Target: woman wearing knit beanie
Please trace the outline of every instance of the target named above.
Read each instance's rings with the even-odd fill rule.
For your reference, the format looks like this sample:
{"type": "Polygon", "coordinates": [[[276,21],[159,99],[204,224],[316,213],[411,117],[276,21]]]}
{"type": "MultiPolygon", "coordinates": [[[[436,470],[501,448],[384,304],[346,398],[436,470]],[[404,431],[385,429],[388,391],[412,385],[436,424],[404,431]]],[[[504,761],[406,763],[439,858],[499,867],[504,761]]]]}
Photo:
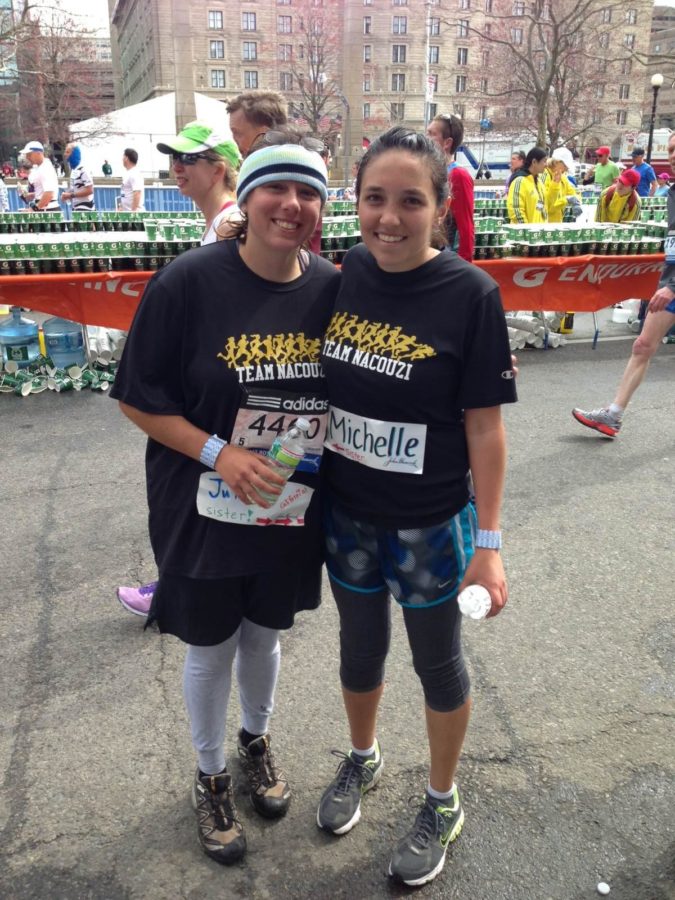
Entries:
{"type": "Polygon", "coordinates": [[[124,413],[149,436],[146,458],[150,536],[160,575],[149,619],[188,644],[183,685],[197,762],[192,792],[200,843],[207,855],[226,865],[241,859],[246,849],[244,830],[236,808],[224,745],[226,717],[235,652],[242,719],[236,749],[244,769],[254,810],[267,818],[283,817],[291,800],[288,782],[272,756],[268,728],[279,665],[279,630],[292,627],[295,612],[319,606],[322,551],[319,518],[318,475],[327,405],[319,351],[338,288],[339,274],[333,265],[301,249],[314,230],[327,196],[325,165],[318,154],[299,143],[281,144],[254,151],[241,165],[236,198],[243,217],[236,236],[183,254],[151,278],[134,320],[113,391],[124,413]],[[294,423],[299,411],[311,416],[310,448],[288,485],[268,464],[266,453],[275,437],[294,423]],[[278,497],[273,504],[264,499],[269,493],[278,497]]]}

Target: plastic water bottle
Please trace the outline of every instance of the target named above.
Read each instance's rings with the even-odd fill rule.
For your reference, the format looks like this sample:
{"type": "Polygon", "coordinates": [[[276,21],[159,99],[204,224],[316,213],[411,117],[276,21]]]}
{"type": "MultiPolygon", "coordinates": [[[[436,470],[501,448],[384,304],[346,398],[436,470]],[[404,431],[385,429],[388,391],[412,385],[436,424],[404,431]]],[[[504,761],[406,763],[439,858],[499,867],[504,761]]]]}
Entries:
{"type": "MultiPolygon", "coordinates": [[[[308,434],[311,424],[307,419],[300,417],[292,427],[275,439],[267,455],[275,472],[287,481],[294,473],[305,454],[307,448],[308,434]]],[[[273,503],[278,500],[278,496],[259,489],[258,493],[267,501],[273,503]]]]}
{"type": "Polygon", "coordinates": [[[14,361],[21,368],[28,366],[32,361],[40,355],[38,332],[38,325],[32,320],[21,317],[21,311],[19,307],[11,307],[9,315],[0,318],[0,346],[3,362],[14,361]]]}
{"type": "Polygon", "coordinates": [[[81,324],[57,317],[44,320],[43,327],[47,353],[58,369],[65,369],[74,365],[82,367],[86,361],[84,346],[83,330],[81,324]]]}
{"type": "Polygon", "coordinates": [[[468,585],[458,596],[458,602],[461,613],[471,619],[478,620],[485,618],[491,610],[492,604],[491,596],[488,590],[481,585],[468,585]]]}

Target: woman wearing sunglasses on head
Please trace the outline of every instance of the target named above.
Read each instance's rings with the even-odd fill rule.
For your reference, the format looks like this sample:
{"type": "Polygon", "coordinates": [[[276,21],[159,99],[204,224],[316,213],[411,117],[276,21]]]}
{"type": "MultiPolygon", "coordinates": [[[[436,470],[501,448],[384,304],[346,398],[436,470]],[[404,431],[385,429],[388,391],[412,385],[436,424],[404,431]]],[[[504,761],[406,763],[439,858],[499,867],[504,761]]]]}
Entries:
{"type": "Polygon", "coordinates": [[[340,678],[353,747],[342,758],[336,776],[324,792],[317,811],[317,825],[336,836],[346,834],[360,820],[362,796],[381,779],[383,759],[377,737],[377,717],[390,638],[390,594],[402,608],[413,664],[422,685],[431,765],[428,786],[415,821],[393,850],[388,873],[411,886],[431,881],[443,867],[447,848],[460,832],[465,818],[454,777],[470,715],[469,679],[462,656],[458,591],[467,584],[482,584],[490,593],[495,616],[507,601],[507,589],[501,558],[500,510],[505,466],[505,438],[500,405],[516,400],[507,331],[498,286],[488,275],[450,251],[432,249],[431,242],[444,220],[448,188],[445,158],[430,138],[397,126],[373,141],[362,159],[355,186],[362,243],[350,249],[343,261],[341,285],[322,353],[331,406],[326,439],[326,563],[340,618],[340,678]],[[469,473],[473,476],[475,503],[470,502],[469,473]]]}
{"type": "Polygon", "coordinates": [[[279,665],[279,630],[292,627],[295,612],[319,606],[322,556],[317,487],[327,403],[319,353],[340,280],[336,267],[301,248],[313,231],[327,196],[327,172],[319,155],[296,143],[263,147],[246,158],[238,175],[237,202],[243,219],[234,229],[236,237],[185,253],[151,278],[135,316],[113,390],[123,412],[149,437],[146,459],[150,536],[160,575],[149,618],[188,644],[184,674],[184,691],[198,763],[192,790],[203,851],[227,865],[243,857],[247,843],[235,805],[224,749],[226,715],[235,653],[242,719],[237,749],[249,782],[250,798],[257,813],[272,818],[284,816],[291,798],[288,783],[272,758],[268,729],[279,665]],[[294,422],[299,412],[311,418],[310,449],[288,484],[274,472],[265,455],[275,437],[294,422]],[[264,498],[271,494],[279,497],[271,505],[264,498]]]}
{"type": "MultiPolygon", "coordinates": [[[[236,181],[240,158],[235,141],[223,139],[208,125],[196,121],[188,124],[174,139],[157,145],[158,150],[171,156],[173,171],[180,193],[191,198],[205,217],[206,225],[201,244],[214,243],[218,238],[218,227],[227,229],[227,223],[240,220],[240,216],[236,201],[236,181]]],[[[143,617],[148,616],[157,582],[153,581],[139,586],[120,586],[117,591],[117,598],[128,611],[143,617]]]]}

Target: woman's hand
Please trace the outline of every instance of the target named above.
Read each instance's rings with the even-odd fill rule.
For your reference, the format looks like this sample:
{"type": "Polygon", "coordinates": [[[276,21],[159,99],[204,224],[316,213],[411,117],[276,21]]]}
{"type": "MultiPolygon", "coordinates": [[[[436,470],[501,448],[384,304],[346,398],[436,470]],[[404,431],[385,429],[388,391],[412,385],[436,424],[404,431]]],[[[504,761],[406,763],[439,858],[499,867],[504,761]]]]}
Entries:
{"type": "Polygon", "coordinates": [[[266,457],[243,448],[227,445],[222,449],[217,458],[215,470],[235,493],[238,498],[247,505],[254,504],[267,508],[272,504],[261,496],[259,490],[278,496],[286,482],[284,478],[277,474],[266,457]]]}
{"type": "Polygon", "coordinates": [[[508,599],[508,590],[501,555],[497,550],[477,548],[473,557],[466,571],[465,576],[460,586],[459,591],[470,585],[475,584],[481,585],[489,591],[492,601],[492,607],[487,617],[494,617],[502,610],[508,599]]]}

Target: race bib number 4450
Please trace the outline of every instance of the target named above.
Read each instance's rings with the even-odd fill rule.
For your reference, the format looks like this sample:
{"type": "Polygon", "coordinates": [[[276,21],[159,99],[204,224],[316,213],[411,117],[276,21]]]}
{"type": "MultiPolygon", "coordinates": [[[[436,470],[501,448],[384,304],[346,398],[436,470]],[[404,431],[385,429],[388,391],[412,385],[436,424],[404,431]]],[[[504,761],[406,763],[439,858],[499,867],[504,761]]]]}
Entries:
{"type": "Polygon", "coordinates": [[[423,474],[427,426],[420,424],[383,421],[365,417],[331,406],[329,410],[325,447],[349,459],[372,468],[388,471],[415,474],[423,474]]]}

